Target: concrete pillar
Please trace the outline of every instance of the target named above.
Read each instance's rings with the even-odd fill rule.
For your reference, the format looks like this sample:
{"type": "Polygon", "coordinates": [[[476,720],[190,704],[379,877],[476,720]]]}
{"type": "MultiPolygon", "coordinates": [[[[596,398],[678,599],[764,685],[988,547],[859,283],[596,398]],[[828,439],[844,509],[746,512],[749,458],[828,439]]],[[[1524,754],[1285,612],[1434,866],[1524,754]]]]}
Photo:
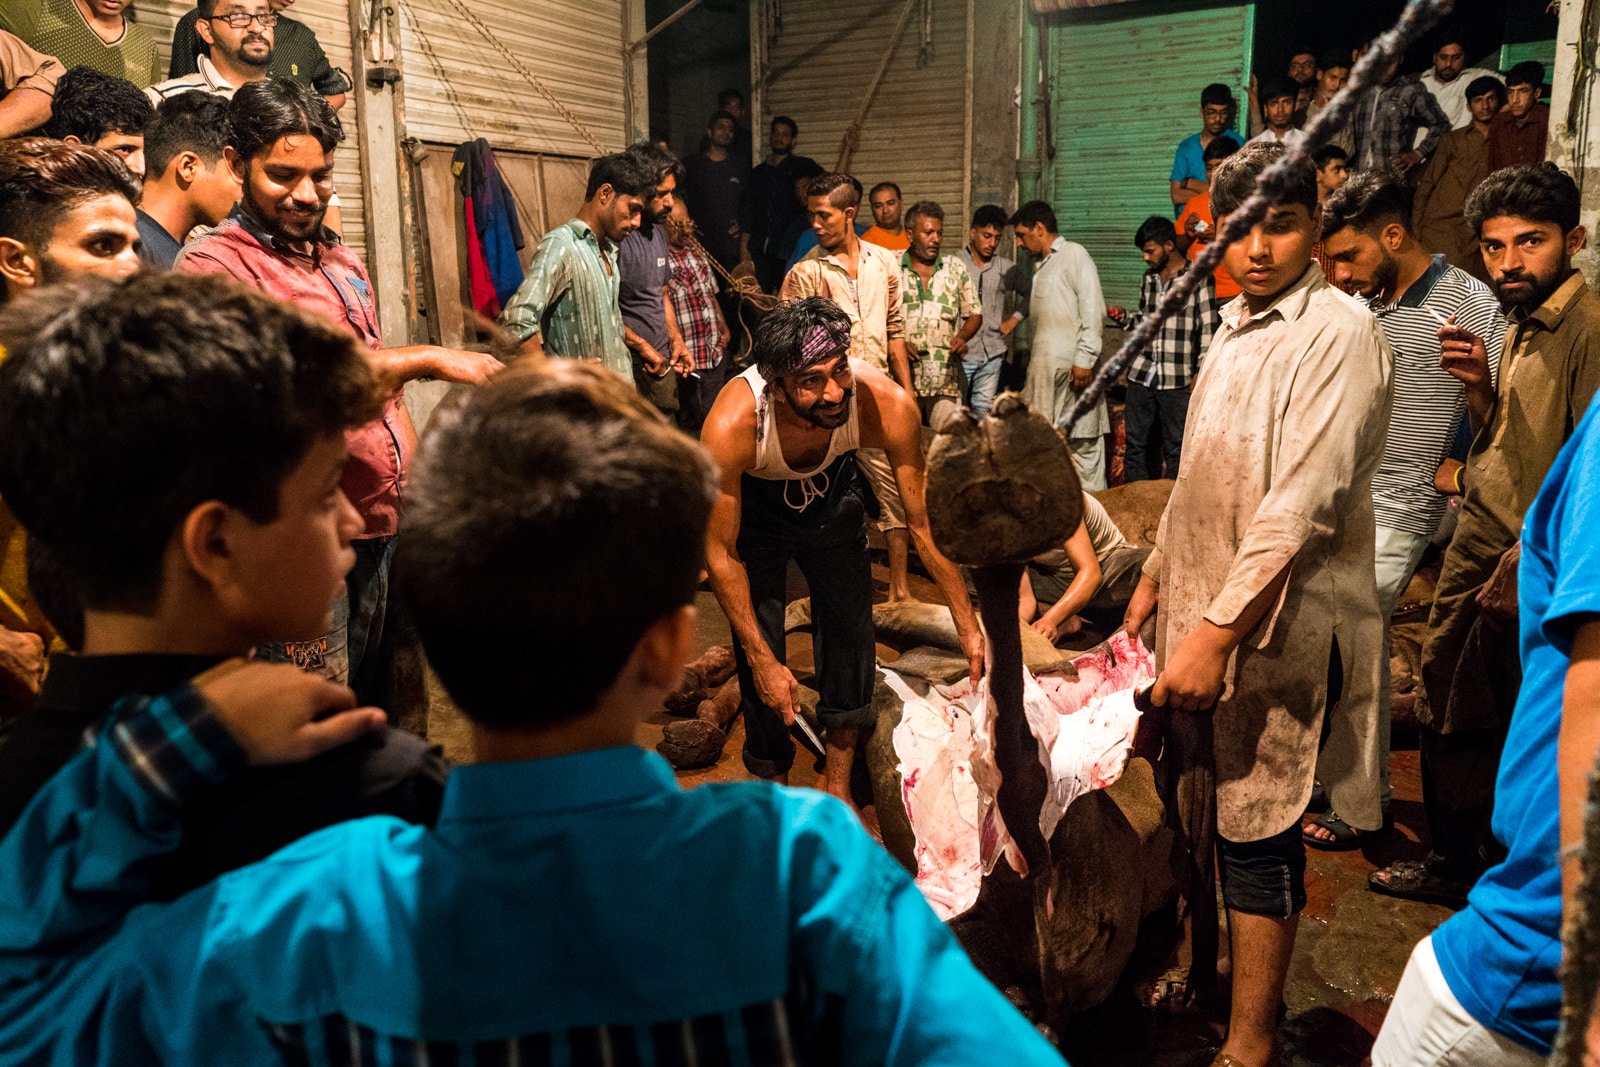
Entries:
{"type": "Polygon", "coordinates": [[[627,140],[629,144],[649,139],[649,109],[648,44],[636,49],[630,47],[631,42],[639,40],[647,32],[645,0],[624,0],[621,30],[626,98],[624,102],[627,140]]]}
{"type": "Polygon", "coordinates": [[[362,153],[362,187],[369,263],[380,327],[387,344],[398,347],[409,344],[410,309],[406,306],[407,246],[401,208],[403,193],[398,125],[399,43],[398,11],[391,5],[372,5],[369,0],[348,0],[352,40],[352,100],[362,153]],[[382,21],[374,26],[368,22],[374,12],[382,21]]]}
{"type": "Polygon", "coordinates": [[[1575,261],[1591,286],[1600,285],[1600,162],[1600,73],[1583,63],[1585,34],[1589,53],[1595,48],[1596,23],[1600,23],[1600,0],[1561,0],[1554,71],[1547,157],[1573,176],[1579,185],[1582,199],[1581,219],[1589,234],[1588,244],[1575,261]]]}

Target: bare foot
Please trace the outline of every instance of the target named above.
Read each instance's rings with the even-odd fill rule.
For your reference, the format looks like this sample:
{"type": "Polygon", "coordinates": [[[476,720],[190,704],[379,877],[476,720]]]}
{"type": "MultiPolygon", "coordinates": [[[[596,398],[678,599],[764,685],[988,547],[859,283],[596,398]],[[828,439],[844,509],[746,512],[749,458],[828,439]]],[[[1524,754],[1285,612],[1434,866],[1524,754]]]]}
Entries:
{"type": "Polygon", "coordinates": [[[883,841],[879,820],[874,805],[869,805],[856,810],[856,812],[868,834],[881,845],[883,841]]]}
{"type": "Polygon", "coordinates": [[[914,599],[908,588],[895,589],[891,586],[886,593],[885,603],[896,603],[910,601],[914,599]]]}

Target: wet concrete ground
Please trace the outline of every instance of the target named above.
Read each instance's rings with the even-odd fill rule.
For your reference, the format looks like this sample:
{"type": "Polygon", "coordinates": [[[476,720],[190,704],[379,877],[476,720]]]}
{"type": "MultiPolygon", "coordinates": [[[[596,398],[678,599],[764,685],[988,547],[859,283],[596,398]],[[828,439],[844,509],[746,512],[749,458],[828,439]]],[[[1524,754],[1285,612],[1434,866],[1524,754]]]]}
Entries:
{"type": "MultiPolygon", "coordinates": [[[[1282,1030],[1286,1067],[1356,1067],[1366,1059],[1414,944],[1450,915],[1449,909],[1383,897],[1367,890],[1367,873],[1398,859],[1421,859],[1427,850],[1417,752],[1411,742],[1397,736],[1392,764],[1394,834],[1360,851],[1333,853],[1310,850],[1307,877],[1308,905],[1302,917],[1285,999],[1287,1014],[1282,1030]]],[[[1074,1019],[1060,1036],[1062,1047],[1074,1067],[1206,1067],[1221,1042],[1217,1032],[1202,1019],[1149,1013],[1135,1005],[1130,991],[1121,990],[1096,1012],[1074,1019]]],[[[429,737],[457,762],[471,762],[471,753],[465,726],[435,683],[429,719],[429,737]]],[[[712,781],[748,780],[739,754],[743,743],[743,723],[736,720],[721,758],[712,768],[678,773],[685,788],[712,781]]],[[[730,640],[726,621],[709,592],[699,594],[699,631],[695,653],[730,640]]],[[[787,661],[803,685],[812,668],[809,636],[802,633],[789,636],[787,661]]],[[[801,749],[791,772],[791,785],[809,787],[818,785],[812,758],[801,749]]],[[[639,744],[653,748],[671,717],[661,712],[640,727],[639,744]]],[[[938,600],[932,585],[913,575],[913,591],[921,599],[938,600]]],[[[885,589],[883,568],[873,565],[880,600],[885,589]]]]}

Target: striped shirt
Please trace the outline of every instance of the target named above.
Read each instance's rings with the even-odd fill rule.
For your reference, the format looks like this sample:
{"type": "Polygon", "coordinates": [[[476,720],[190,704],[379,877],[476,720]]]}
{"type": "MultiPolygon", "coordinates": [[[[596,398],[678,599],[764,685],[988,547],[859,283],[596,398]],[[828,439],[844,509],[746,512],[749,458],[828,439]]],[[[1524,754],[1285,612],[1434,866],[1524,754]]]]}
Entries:
{"type": "Polygon", "coordinates": [[[633,359],[625,344],[619,303],[620,272],[617,246],[601,240],[582,220],[575,218],[548,231],[540,241],[524,281],[502,313],[500,323],[520,343],[538,334],[548,356],[596,361],[632,383],[633,359]]]}
{"type": "Polygon", "coordinates": [[[1466,406],[1464,385],[1440,368],[1440,319],[1454,315],[1456,323],[1484,340],[1492,373],[1497,373],[1507,323],[1492,292],[1481,282],[1446,262],[1444,255],[1434,255],[1432,265],[1394,304],[1384,305],[1374,298],[1371,306],[1394,352],[1392,413],[1382,461],[1371,483],[1377,526],[1432,537],[1446,509],[1447,501],[1433,486],[1435,471],[1448,455],[1466,406]]]}
{"type": "Polygon", "coordinates": [[[9,1062],[220,1065],[625,1064],[774,1067],[996,1063],[1059,1066],[1062,1059],[977,971],[902,868],[868,836],[845,806],[821,793],[746,782],[682,790],[662,757],[631,746],[455,769],[435,829],[380,816],[339,823],[171,902],[152,902],[147,867],[180,842],[180,814],[237,771],[245,756],[190,686],[151,700],[124,702],[99,744],[80,753],[44,788],[0,847],[0,1042],[9,1062]]]}
{"type": "Polygon", "coordinates": [[[84,64],[111,76],[126,79],[143,90],[161,79],[160,63],[154,39],[144,28],[125,18],[121,35],[113,42],[104,41],[87,20],[73,0],[0,0],[0,28],[19,37],[33,49],[59,60],[63,70],[84,64]]]}

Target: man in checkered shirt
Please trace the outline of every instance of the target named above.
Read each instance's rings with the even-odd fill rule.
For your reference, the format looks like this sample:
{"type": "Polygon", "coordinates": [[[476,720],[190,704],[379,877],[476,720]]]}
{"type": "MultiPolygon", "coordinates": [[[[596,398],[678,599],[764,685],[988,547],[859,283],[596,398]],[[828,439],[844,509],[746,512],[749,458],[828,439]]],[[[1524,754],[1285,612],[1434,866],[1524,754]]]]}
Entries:
{"type": "MultiPolygon", "coordinates": [[[[1125,480],[1130,481],[1163,477],[1161,464],[1145,454],[1156,419],[1160,421],[1165,478],[1177,476],[1192,383],[1204,352],[1220,323],[1214,278],[1208,277],[1191,295],[1185,305],[1164,324],[1149,348],[1135,357],[1127,369],[1125,480]]],[[[1124,308],[1108,305],[1107,314],[1125,331],[1131,331],[1140,319],[1153,313],[1165,292],[1191,265],[1177,250],[1174,222],[1162,216],[1150,216],[1138,229],[1134,241],[1148,267],[1142,282],[1137,316],[1129,316],[1124,308]]]]}
{"type": "Polygon", "coordinates": [[[694,241],[694,227],[683,199],[676,198],[667,223],[671,276],[668,286],[670,299],[679,330],[694,360],[694,374],[680,376],[678,423],[687,432],[698,433],[726,378],[723,356],[732,334],[717,301],[718,281],[709,257],[694,241]]]}

